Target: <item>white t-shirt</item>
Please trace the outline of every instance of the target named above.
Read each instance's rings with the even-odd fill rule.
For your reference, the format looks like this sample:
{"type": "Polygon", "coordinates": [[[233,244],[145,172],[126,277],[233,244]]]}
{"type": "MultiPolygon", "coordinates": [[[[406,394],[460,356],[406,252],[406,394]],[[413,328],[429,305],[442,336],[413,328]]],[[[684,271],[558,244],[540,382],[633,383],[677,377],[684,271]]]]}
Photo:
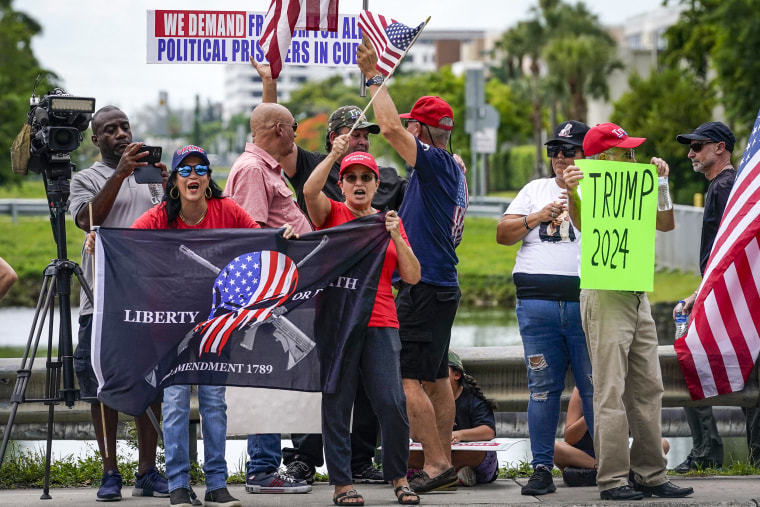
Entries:
{"type": "MultiPolygon", "coordinates": [[[[566,210],[562,215],[563,223],[558,229],[550,222],[542,222],[523,238],[521,247],[517,254],[513,273],[540,274],[572,276],[579,276],[578,265],[581,232],[573,226],[566,210]]],[[[558,201],[565,190],[558,185],[555,178],[539,178],[526,184],[506,210],[505,215],[528,215],[538,211],[551,202],[558,201]]]]}

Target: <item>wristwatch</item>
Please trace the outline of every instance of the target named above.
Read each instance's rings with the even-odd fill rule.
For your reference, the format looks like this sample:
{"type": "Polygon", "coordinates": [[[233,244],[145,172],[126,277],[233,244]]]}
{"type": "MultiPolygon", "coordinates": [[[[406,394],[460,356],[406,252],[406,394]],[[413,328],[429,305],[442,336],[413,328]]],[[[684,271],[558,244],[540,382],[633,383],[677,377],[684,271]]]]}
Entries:
{"type": "Polygon", "coordinates": [[[385,79],[383,75],[382,74],[378,74],[366,81],[365,85],[368,87],[372,85],[377,85],[377,86],[381,85],[384,81],[385,79]]]}

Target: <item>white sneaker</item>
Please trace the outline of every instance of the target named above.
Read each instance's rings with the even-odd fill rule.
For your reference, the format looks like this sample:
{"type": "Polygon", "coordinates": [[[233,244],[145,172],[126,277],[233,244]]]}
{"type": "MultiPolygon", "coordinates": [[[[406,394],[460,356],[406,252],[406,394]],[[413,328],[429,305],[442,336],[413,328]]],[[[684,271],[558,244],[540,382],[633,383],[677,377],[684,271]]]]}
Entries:
{"type": "Polygon", "coordinates": [[[457,474],[459,485],[469,487],[473,487],[476,483],[476,475],[474,470],[469,466],[464,466],[457,471],[457,474]]]}

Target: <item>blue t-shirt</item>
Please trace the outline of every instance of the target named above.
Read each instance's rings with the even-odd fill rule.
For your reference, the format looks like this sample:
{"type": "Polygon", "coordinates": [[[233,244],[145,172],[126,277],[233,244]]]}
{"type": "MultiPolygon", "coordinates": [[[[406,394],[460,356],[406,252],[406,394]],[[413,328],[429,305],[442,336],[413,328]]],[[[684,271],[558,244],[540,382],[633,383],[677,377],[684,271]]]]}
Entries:
{"type": "Polygon", "coordinates": [[[464,227],[464,218],[469,202],[467,184],[462,170],[451,155],[443,149],[432,147],[417,140],[417,158],[399,214],[404,224],[410,244],[421,265],[421,281],[438,286],[458,286],[457,272],[456,267],[458,260],[455,249],[461,241],[464,227]]]}

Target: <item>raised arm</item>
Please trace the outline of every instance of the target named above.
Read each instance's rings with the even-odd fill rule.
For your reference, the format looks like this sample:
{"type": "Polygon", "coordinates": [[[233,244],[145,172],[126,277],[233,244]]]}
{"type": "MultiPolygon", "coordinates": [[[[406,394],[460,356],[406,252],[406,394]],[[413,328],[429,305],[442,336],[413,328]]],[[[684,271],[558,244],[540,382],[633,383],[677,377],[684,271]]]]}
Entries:
{"type": "Polygon", "coordinates": [[[252,55],[249,58],[251,64],[258,73],[261,79],[263,87],[262,103],[277,103],[277,81],[272,77],[270,65],[267,63],[257,63],[252,55]]]}
{"type": "Polygon", "coordinates": [[[145,152],[136,152],[144,143],[135,141],[126,147],[114,172],[101,189],[92,199],[92,220],[90,216],[89,206],[83,206],[75,217],[77,226],[82,230],[89,231],[91,225],[100,226],[109,214],[112,208],[124,180],[132,174],[136,167],[146,166],[148,163],[139,161],[149,154],[145,152]]]}
{"type": "MultiPolygon", "coordinates": [[[[657,210],[656,221],[656,228],[657,230],[666,232],[674,229],[675,225],[673,208],[671,206],[671,209],[664,211],[657,210]]],[[[663,159],[653,156],[649,163],[656,165],[658,176],[663,177],[667,177],[669,173],[669,166],[663,159]]]]}
{"type": "MultiPolygon", "coordinates": [[[[405,161],[409,165],[413,167],[416,163],[417,157],[417,146],[415,137],[404,128],[395,105],[389,94],[386,86],[369,85],[370,94],[374,97],[373,106],[376,120],[381,130],[382,134],[405,161]]],[[[377,56],[370,41],[365,37],[363,43],[358,46],[357,53],[357,63],[363,74],[369,79],[379,74],[376,68],[377,56]]]]}
{"type": "Polygon", "coordinates": [[[331,152],[317,166],[304,184],[303,191],[309,217],[315,227],[321,227],[325,222],[330,213],[331,207],[330,200],[322,190],[327,180],[330,171],[333,165],[348,149],[348,134],[335,137],[331,152]]]}

